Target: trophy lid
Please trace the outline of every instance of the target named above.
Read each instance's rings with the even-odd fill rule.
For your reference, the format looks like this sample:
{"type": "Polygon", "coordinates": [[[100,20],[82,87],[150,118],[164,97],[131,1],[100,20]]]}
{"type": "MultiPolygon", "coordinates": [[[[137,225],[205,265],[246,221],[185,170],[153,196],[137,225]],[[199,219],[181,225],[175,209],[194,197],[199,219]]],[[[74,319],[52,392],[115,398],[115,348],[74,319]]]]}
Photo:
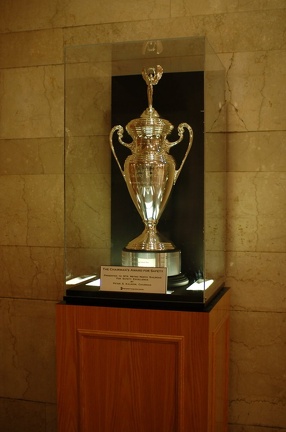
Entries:
{"type": "Polygon", "coordinates": [[[156,68],[143,69],[142,75],[147,85],[148,107],[144,111],[139,118],[131,120],[126,127],[128,133],[134,138],[147,137],[165,137],[173,130],[173,126],[168,120],[162,119],[152,105],[153,99],[153,85],[157,84],[162,76],[163,72],[163,68],[159,64],[156,68]]]}

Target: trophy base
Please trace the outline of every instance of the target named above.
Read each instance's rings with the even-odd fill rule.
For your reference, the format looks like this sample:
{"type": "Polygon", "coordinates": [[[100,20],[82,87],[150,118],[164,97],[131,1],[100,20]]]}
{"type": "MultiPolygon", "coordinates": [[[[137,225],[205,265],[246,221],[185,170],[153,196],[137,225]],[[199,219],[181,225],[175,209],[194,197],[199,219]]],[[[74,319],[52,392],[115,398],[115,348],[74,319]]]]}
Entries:
{"type": "Polygon", "coordinates": [[[125,247],[122,251],[122,265],[125,266],[148,267],[166,267],[168,277],[173,276],[179,275],[181,272],[181,250],[161,251],[144,251],[130,250],[125,247]]]}
{"type": "Polygon", "coordinates": [[[184,289],[190,285],[190,281],[188,277],[185,274],[181,273],[180,274],[168,277],[168,290],[176,290],[184,288],[184,289]]]}

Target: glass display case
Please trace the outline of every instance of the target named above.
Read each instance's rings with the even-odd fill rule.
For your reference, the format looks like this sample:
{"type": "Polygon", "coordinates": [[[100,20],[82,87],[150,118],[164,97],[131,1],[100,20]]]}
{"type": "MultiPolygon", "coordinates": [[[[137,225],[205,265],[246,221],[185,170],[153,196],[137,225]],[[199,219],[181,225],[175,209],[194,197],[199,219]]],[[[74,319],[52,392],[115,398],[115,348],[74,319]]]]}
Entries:
{"type": "Polygon", "coordinates": [[[65,47],[65,229],[66,301],[71,303],[92,304],[116,304],[128,301],[148,307],[187,308],[189,304],[206,305],[224,285],[225,269],[226,213],[226,157],[225,70],[205,37],[194,37],[65,47]],[[103,266],[114,267],[167,267],[166,293],[101,290],[101,271],[103,266]],[[179,260],[178,268],[173,273],[169,264],[170,251],[162,251],[166,243],[159,242],[159,246],[139,246],[143,251],[143,259],[140,250],[128,249],[128,244],[151,224],[143,220],[151,205],[155,217],[160,239],[170,239],[179,260]],[[127,172],[126,163],[131,154],[138,153],[132,146],[135,141],[145,153],[140,163],[140,179],[144,168],[144,187],[138,188],[138,176],[132,180],[131,169],[127,172]],[[156,157],[146,155],[146,147],[153,148],[154,143],[159,146],[161,165],[155,161],[156,157]],[[170,169],[169,155],[176,165],[172,175],[170,169]],[[151,158],[153,164],[146,175],[146,166],[151,158]],[[146,187],[146,177],[150,178],[152,172],[151,184],[146,187]],[[164,177],[164,184],[158,185],[158,177],[164,177]],[[153,130],[149,138],[147,131],[151,123],[153,130]],[[166,175],[162,166],[169,165],[166,175]],[[130,182],[137,193],[130,191],[130,182]],[[153,204],[149,204],[151,190],[153,204]],[[161,146],[165,152],[162,161],[161,146]],[[180,124],[186,125],[181,133],[180,124]],[[154,82],[154,73],[159,82],[154,82]],[[171,125],[166,133],[166,124],[171,125]],[[131,122],[128,132],[125,128],[131,122]]]}

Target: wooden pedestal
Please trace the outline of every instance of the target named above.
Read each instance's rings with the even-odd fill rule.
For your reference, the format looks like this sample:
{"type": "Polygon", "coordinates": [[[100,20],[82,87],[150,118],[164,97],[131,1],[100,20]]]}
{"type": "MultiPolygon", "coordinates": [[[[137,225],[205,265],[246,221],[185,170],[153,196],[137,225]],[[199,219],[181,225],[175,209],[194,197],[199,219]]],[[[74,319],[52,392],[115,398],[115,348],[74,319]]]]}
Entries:
{"type": "Polygon", "coordinates": [[[229,332],[229,290],[207,311],[175,311],[89,306],[57,305],[57,366],[58,432],[222,432],[227,430],[227,407],[229,332]]]}

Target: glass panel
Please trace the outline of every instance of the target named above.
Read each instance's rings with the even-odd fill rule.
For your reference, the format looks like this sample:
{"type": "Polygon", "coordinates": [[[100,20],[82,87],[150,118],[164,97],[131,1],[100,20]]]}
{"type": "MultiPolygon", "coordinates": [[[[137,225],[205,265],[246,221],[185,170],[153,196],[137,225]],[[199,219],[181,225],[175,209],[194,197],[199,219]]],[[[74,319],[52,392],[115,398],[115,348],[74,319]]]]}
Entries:
{"type": "Polygon", "coordinates": [[[205,110],[205,160],[204,183],[204,228],[205,232],[204,251],[205,256],[204,275],[205,280],[215,280],[210,289],[215,289],[224,281],[225,273],[226,224],[226,115],[225,92],[225,71],[218,57],[207,40],[205,40],[205,96],[204,100],[205,110]]]}

